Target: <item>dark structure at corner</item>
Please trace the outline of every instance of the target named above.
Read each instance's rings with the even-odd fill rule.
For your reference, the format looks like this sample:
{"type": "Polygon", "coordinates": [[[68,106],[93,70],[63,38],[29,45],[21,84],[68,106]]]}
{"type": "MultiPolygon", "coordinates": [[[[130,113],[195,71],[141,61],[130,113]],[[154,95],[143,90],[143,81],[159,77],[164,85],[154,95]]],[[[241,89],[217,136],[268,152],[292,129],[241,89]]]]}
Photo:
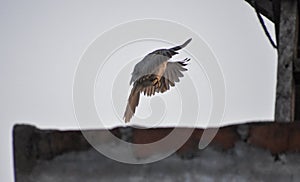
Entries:
{"type": "MultiPolygon", "coordinates": [[[[300,48],[299,33],[299,0],[246,0],[256,11],[258,14],[258,19],[261,13],[275,24],[276,36],[276,48],[278,52],[277,84],[276,95],[275,117],[275,121],[280,122],[291,122],[300,119],[300,71],[300,59],[298,52],[300,48]]],[[[261,21],[262,27],[264,27],[264,23],[261,21]]],[[[265,31],[267,36],[269,32],[265,31]]]]}

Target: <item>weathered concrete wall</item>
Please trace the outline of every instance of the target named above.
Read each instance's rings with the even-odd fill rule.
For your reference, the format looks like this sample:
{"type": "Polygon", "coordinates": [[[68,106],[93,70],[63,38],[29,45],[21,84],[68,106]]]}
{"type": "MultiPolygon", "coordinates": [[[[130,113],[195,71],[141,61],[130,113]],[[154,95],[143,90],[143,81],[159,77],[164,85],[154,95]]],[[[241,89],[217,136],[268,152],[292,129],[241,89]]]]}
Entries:
{"type": "MultiPolygon", "coordinates": [[[[93,168],[89,168],[87,160],[91,160],[89,163],[97,169],[102,169],[87,179],[109,179],[115,177],[117,179],[124,174],[128,176],[123,181],[129,180],[130,174],[137,181],[148,179],[144,177],[139,177],[138,173],[134,173],[132,170],[138,171],[141,176],[151,173],[152,177],[158,177],[159,171],[152,168],[163,170],[167,166],[171,166],[172,169],[165,171],[164,178],[175,180],[167,175],[173,175],[181,173],[194,179],[202,179],[201,176],[206,176],[210,179],[214,179],[213,171],[218,172],[220,167],[215,167],[219,165],[224,167],[223,163],[227,163],[231,165],[232,170],[228,169],[223,169],[223,174],[219,173],[218,179],[226,178],[231,175],[236,179],[242,179],[249,180],[251,175],[258,175],[258,178],[252,178],[257,180],[261,179],[263,180],[270,179],[270,175],[279,175],[280,179],[286,177],[295,179],[299,179],[299,175],[294,174],[294,170],[300,170],[300,165],[294,167],[286,174],[278,171],[287,166],[281,166],[277,164],[286,154],[293,152],[293,157],[300,161],[300,142],[300,123],[295,122],[293,123],[256,123],[236,125],[224,127],[220,129],[207,150],[198,150],[198,144],[203,131],[202,129],[195,129],[188,141],[177,151],[177,157],[173,156],[153,164],[143,165],[139,167],[132,165],[121,164],[105,157],[96,152],[85,139],[80,131],[40,130],[32,126],[26,125],[16,125],[13,132],[14,138],[14,157],[16,181],[57,181],[59,177],[68,181],[81,181],[80,173],[86,173],[86,170],[96,170],[93,168]],[[257,165],[263,165],[260,167],[264,169],[264,164],[260,164],[262,160],[265,160],[265,167],[270,168],[267,170],[268,178],[263,178],[263,173],[256,171],[257,165]],[[207,165],[209,165],[211,159],[212,171],[200,172],[197,175],[197,165],[201,171],[207,165]],[[239,172],[239,166],[246,169],[245,164],[249,164],[250,173],[246,171],[239,172]],[[211,157],[206,160],[198,157],[207,155],[211,157]],[[94,158],[90,159],[87,155],[93,154],[94,158]],[[61,158],[57,161],[60,156],[68,156],[65,158],[61,158]],[[105,167],[110,165],[111,171],[105,167]],[[215,154],[210,156],[207,151],[215,154]],[[259,155],[263,155],[264,159],[260,158],[259,155]],[[66,165],[72,163],[72,167],[66,165]],[[57,169],[53,166],[58,164],[57,169]],[[277,166],[273,169],[272,165],[277,166]],[[62,174],[60,171],[66,171],[62,174]]],[[[158,140],[169,134],[173,128],[165,128],[149,129],[145,130],[132,128],[116,128],[110,131],[98,130],[85,131],[91,135],[108,143],[112,140],[108,132],[112,132],[116,136],[133,143],[150,143],[158,140]]],[[[136,157],[144,157],[150,154],[149,147],[146,151],[142,147],[135,152],[136,157]]],[[[185,128],[181,128],[182,132],[185,132],[185,128]]],[[[291,165],[295,165],[292,160],[291,165]]],[[[154,148],[150,150],[158,150],[154,148]]]]}

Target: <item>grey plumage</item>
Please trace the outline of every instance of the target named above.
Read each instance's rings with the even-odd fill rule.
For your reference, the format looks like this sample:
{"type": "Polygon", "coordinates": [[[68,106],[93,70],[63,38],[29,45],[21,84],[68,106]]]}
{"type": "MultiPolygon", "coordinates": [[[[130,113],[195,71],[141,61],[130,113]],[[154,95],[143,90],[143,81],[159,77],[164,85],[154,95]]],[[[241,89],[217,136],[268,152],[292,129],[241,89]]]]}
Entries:
{"type": "Polygon", "coordinates": [[[159,49],[152,52],[145,56],[140,62],[135,65],[130,82],[130,86],[133,82],[133,87],[129,96],[128,101],[124,115],[125,122],[129,122],[131,118],[134,114],[137,106],[139,102],[140,93],[144,93],[144,95],[151,96],[157,93],[162,93],[170,89],[170,87],[175,86],[175,82],[179,82],[180,78],[184,76],[182,72],[187,70],[185,67],[190,59],[187,58],[181,61],[175,62],[168,62],[172,56],[178,54],[178,52],[175,52],[183,48],[190,43],[192,39],[188,39],[186,42],[181,45],[168,49],[159,49]]]}

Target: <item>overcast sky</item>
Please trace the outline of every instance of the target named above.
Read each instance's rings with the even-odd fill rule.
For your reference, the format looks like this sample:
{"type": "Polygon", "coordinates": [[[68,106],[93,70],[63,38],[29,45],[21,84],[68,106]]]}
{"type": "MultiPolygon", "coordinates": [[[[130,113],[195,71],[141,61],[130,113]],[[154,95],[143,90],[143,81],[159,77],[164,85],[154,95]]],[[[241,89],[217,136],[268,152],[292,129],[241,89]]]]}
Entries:
{"type": "MultiPolygon", "coordinates": [[[[65,1],[48,1],[30,0],[26,1],[0,1],[1,44],[0,65],[0,97],[1,144],[2,148],[0,158],[1,163],[0,176],[7,181],[12,181],[13,168],[11,136],[13,123],[30,123],[42,128],[55,128],[59,129],[78,128],[78,124],[75,118],[72,99],[72,86],[75,73],[81,57],[90,44],[98,38],[104,32],[120,24],[134,20],[147,18],[168,20],[176,22],[187,27],[199,35],[215,55],[223,72],[226,85],[226,111],[222,125],[238,122],[258,120],[272,120],[273,118],[276,79],[276,52],[269,43],[262,29],[252,8],[242,0],[223,1],[219,0],[204,1],[195,0],[181,1],[167,0],[141,1],[137,0],[125,1],[65,1]]],[[[111,58],[111,62],[117,60],[126,66],[119,70],[128,77],[123,79],[128,80],[133,66],[142,56],[156,49],[176,43],[174,39],[172,43],[149,41],[135,43],[135,48],[127,46],[111,58]],[[122,52],[130,52],[127,56],[130,60],[118,60],[122,52]],[[136,47],[140,47],[140,49],[133,51],[136,47]],[[128,74],[125,70],[130,70],[128,74]]],[[[208,84],[204,81],[202,85],[198,85],[200,99],[200,106],[211,105],[209,96],[205,101],[205,94],[209,94],[208,84]]],[[[147,117],[151,111],[150,100],[142,99],[137,115],[142,118],[147,117]]],[[[166,95],[164,102],[168,104],[168,99],[176,98],[173,105],[180,102],[176,88],[166,95]]],[[[101,95],[95,94],[96,105],[101,108],[101,95]]],[[[274,31],[273,24],[266,20],[269,30],[274,38],[274,31]]],[[[125,101],[128,95],[129,86],[127,81],[125,91],[125,101]]],[[[180,58],[188,56],[187,52],[183,52],[180,58]]],[[[202,106],[203,112],[209,113],[208,109],[202,106]]],[[[199,72],[200,77],[205,78],[205,74],[199,72]]],[[[168,115],[168,120],[172,121],[172,115],[168,115]]],[[[193,74],[194,66],[191,70],[191,79],[193,74]]],[[[95,88],[99,90],[98,81],[95,88]]],[[[185,78],[181,83],[188,82],[185,78]]],[[[117,121],[116,125],[123,124],[117,121]]]]}

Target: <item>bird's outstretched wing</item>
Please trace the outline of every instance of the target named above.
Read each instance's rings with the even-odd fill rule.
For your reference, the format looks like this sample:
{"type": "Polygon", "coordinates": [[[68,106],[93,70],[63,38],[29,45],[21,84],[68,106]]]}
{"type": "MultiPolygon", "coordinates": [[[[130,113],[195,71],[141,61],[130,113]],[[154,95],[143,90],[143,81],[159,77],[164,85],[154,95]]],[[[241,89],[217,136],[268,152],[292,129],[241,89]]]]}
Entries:
{"type": "MultiPolygon", "coordinates": [[[[149,85],[145,85],[141,88],[141,92],[145,93],[144,94],[144,95],[151,96],[155,94],[156,92],[158,93],[162,93],[170,89],[170,87],[176,86],[175,85],[175,83],[180,81],[180,77],[183,77],[183,73],[181,72],[187,71],[187,67],[186,69],[185,67],[190,59],[187,58],[182,61],[174,62],[168,62],[167,65],[164,75],[161,77],[160,82],[159,84],[153,85],[147,84],[149,85]]],[[[149,75],[144,77],[145,80],[149,80],[151,81],[155,75],[149,75]]]]}
{"type": "Polygon", "coordinates": [[[130,85],[136,81],[144,76],[152,74],[157,71],[157,70],[162,64],[162,63],[167,61],[175,55],[179,53],[177,51],[185,47],[190,43],[192,39],[189,39],[181,45],[173,47],[169,49],[159,49],[152,52],[145,56],[140,62],[136,64],[132,73],[132,76],[130,81],[130,85]]]}

